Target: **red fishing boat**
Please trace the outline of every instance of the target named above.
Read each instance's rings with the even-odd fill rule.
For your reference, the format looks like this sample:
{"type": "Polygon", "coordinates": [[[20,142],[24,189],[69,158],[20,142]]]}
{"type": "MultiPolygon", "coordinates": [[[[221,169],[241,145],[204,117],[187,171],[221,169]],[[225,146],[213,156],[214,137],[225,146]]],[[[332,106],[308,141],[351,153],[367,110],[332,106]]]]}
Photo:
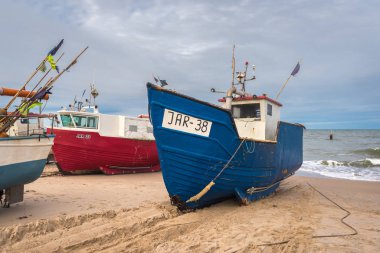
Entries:
{"type": "MultiPolygon", "coordinates": [[[[152,172],[160,170],[158,155],[151,125],[148,116],[141,115],[137,117],[130,117],[118,115],[111,115],[99,113],[97,106],[90,104],[82,107],[81,104],[74,110],[74,106],[70,106],[68,110],[65,109],[58,111],[57,116],[58,125],[54,128],[53,132],[56,136],[53,147],[53,150],[57,166],[62,173],[66,174],[95,172],[100,171],[106,174],[120,174],[144,172],[152,172]]],[[[95,98],[98,92],[92,87],[92,94],[95,98]]]]}

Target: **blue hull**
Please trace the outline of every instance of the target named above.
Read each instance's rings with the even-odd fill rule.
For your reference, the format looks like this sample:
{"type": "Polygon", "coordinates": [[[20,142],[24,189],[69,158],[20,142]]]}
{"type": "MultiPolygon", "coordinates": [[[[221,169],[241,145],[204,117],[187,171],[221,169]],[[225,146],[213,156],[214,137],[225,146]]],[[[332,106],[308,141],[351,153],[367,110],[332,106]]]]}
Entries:
{"type": "Polygon", "coordinates": [[[19,163],[4,166],[0,166],[0,190],[9,188],[14,186],[27,184],[32,182],[39,178],[43,170],[46,163],[46,159],[41,159],[43,160],[38,160],[19,163]]]}
{"type": "Polygon", "coordinates": [[[281,122],[278,126],[277,142],[265,142],[246,140],[240,145],[243,140],[239,138],[234,121],[229,111],[213,105],[148,84],[149,110],[159,155],[161,167],[165,184],[173,203],[182,209],[203,207],[234,196],[244,203],[264,197],[274,192],[280,181],[294,173],[301,166],[303,158],[303,126],[281,122]],[[193,134],[166,128],[162,126],[165,109],[167,109],[212,122],[212,127],[208,137],[193,134]],[[205,195],[195,202],[184,203],[188,199],[202,191],[217,175],[229,161],[233,157],[228,166],[214,182],[215,184],[205,195]],[[246,191],[253,187],[268,187],[263,190],[250,194],[246,191]]]}

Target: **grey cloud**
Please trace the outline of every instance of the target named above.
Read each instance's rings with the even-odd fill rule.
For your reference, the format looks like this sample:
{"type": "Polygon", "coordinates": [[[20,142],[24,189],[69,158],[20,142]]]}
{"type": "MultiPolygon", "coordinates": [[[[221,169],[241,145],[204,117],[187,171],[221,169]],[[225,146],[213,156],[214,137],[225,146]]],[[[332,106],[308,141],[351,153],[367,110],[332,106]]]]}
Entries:
{"type": "Polygon", "coordinates": [[[24,80],[48,49],[62,37],[66,40],[64,47],[66,57],[62,64],[67,63],[74,54],[87,44],[91,47],[75,68],[56,84],[54,97],[47,108],[54,110],[68,103],[94,80],[101,92],[98,101],[103,111],[135,115],[146,111],[146,98],[145,83],[152,80],[152,73],[157,75],[171,83],[173,89],[209,101],[216,101],[217,97],[208,92],[209,88],[228,89],[231,77],[231,47],[236,44],[237,67],[241,67],[243,61],[248,60],[257,66],[257,80],[249,85],[248,89],[258,94],[266,93],[274,97],[298,60],[303,57],[300,73],[290,81],[280,99],[284,103],[283,120],[294,120],[318,127],[324,125],[315,122],[326,122],[337,115],[347,122],[347,128],[353,126],[350,115],[352,111],[364,114],[363,127],[379,128],[378,123],[370,120],[380,111],[380,103],[375,94],[379,94],[379,78],[378,71],[380,50],[379,3],[374,1],[235,1],[77,1],[25,1],[21,2],[5,1],[0,10],[0,26],[4,36],[0,42],[0,48],[4,49],[0,63],[1,84],[17,86],[24,80]]]}

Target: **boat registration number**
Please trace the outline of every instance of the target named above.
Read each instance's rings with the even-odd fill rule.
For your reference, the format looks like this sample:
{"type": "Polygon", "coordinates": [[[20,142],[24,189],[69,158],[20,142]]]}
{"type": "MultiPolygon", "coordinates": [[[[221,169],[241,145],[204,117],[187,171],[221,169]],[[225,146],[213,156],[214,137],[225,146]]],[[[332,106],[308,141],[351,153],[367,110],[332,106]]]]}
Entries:
{"type": "Polygon", "coordinates": [[[91,135],[89,134],[78,134],[77,133],[76,138],[81,139],[91,139],[91,135]]]}
{"type": "Polygon", "coordinates": [[[212,126],[212,122],[194,117],[181,113],[171,110],[165,109],[163,119],[162,127],[176,130],[180,131],[199,135],[208,137],[212,126]]]}

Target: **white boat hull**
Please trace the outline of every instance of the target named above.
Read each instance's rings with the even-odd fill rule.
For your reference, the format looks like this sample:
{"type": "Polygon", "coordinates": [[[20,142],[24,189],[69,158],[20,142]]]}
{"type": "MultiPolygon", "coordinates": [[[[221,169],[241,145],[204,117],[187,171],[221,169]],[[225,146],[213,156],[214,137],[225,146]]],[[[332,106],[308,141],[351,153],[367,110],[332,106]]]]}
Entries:
{"type": "Polygon", "coordinates": [[[46,160],[54,140],[54,135],[49,135],[47,136],[39,136],[17,137],[0,138],[0,190],[19,185],[23,185],[34,181],[40,176],[45,166],[46,160]]]}

